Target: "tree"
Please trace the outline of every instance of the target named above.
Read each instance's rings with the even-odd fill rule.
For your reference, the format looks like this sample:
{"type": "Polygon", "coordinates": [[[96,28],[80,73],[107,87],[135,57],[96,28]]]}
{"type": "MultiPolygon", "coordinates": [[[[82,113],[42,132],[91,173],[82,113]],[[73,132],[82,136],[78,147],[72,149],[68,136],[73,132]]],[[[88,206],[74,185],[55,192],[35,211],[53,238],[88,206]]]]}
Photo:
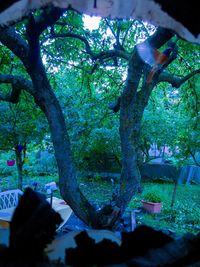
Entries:
{"type": "Polygon", "coordinates": [[[16,102],[22,90],[25,90],[33,96],[36,103],[43,111],[48,121],[58,167],[59,177],[59,185],[61,194],[77,215],[85,222],[95,227],[112,227],[123,213],[132,196],[138,189],[140,182],[140,175],[137,163],[137,157],[141,122],[144,110],[148,102],[152,90],[161,82],[169,82],[173,87],[178,87],[196,74],[200,72],[200,70],[195,70],[182,77],[164,71],[176,58],[176,53],[172,53],[172,56],[164,64],[155,66],[152,80],[147,83],[147,78],[152,69],[146,62],[142,60],[140,52],[149,47],[151,51],[158,49],[166,44],[174,35],[172,32],[166,29],[158,28],[154,34],[150,36],[140,44],[128,47],[129,39],[137,34],[142,37],[139,32],[130,30],[134,22],[126,22],[124,28],[122,21],[118,21],[112,25],[107,20],[107,24],[112,31],[114,37],[109,40],[114,41],[112,49],[108,41],[105,45],[101,37],[102,32],[95,32],[91,37],[87,31],[81,31],[80,22],[75,20],[78,26],[67,23],[68,16],[73,19],[75,13],[69,12],[63,16],[65,10],[57,8],[50,7],[29,16],[28,20],[21,24],[20,28],[12,26],[1,30],[0,41],[23,63],[24,69],[24,75],[19,75],[4,74],[0,75],[0,83],[7,83],[12,85],[12,89],[10,94],[0,94],[0,100],[16,102]],[[70,140],[62,110],[57,98],[53,90],[42,60],[42,51],[52,44],[51,48],[55,53],[55,59],[57,56],[54,45],[60,43],[59,47],[69,48],[67,55],[70,57],[71,53],[71,46],[77,45],[77,51],[75,60],[79,60],[80,64],[85,64],[92,65],[92,69],[90,75],[100,66],[111,64],[116,66],[128,61],[128,69],[126,81],[123,91],[120,98],[120,131],[122,159],[122,172],[120,182],[120,190],[113,200],[114,205],[105,207],[98,212],[89,202],[80,190],[78,184],[72,156],[70,140]],[[67,42],[55,42],[51,40],[60,38],[68,38],[67,42]],[[88,61],[85,62],[82,57],[84,53],[88,61]],[[52,26],[56,23],[56,27],[52,26]]]}
{"type": "MultiPolygon", "coordinates": [[[[140,139],[141,144],[140,144],[142,152],[145,154],[147,162],[149,158],[148,152],[151,144],[156,144],[158,148],[167,146],[170,150],[172,154],[172,160],[174,160],[177,165],[192,164],[199,165],[198,159],[199,145],[199,106],[200,102],[199,101],[200,93],[198,84],[199,78],[198,76],[192,78],[186,83],[179,88],[173,87],[166,83],[162,83],[152,92],[149,103],[144,113],[141,130],[140,139]]],[[[178,59],[173,63],[176,69],[183,71],[180,67],[180,62],[187,68],[191,66],[190,58],[183,54],[185,51],[181,51],[178,55],[178,59]],[[184,64],[183,63],[183,57],[184,55],[184,64]]],[[[178,44],[180,48],[184,43],[180,40],[178,44]]],[[[195,54],[194,50],[191,51],[191,55],[195,54]]],[[[197,53],[197,58],[199,57],[197,53]]]]}
{"type": "Polygon", "coordinates": [[[30,96],[24,93],[23,94],[20,100],[17,104],[13,105],[10,103],[0,103],[0,109],[2,115],[0,119],[0,144],[2,150],[10,151],[14,151],[15,155],[18,175],[18,188],[22,190],[23,176],[23,166],[25,162],[26,154],[27,149],[29,144],[34,141],[39,143],[42,139],[46,130],[46,124],[44,121],[44,117],[40,110],[36,106],[33,102],[30,96]]]}
{"type": "MultiPolygon", "coordinates": [[[[57,74],[55,78],[56,90],[56,94],[62,107],[67,123],[70,138],[71,142],[74,161],[78,170],[94,170],[98,171],[98,168],[102,168],[105,164],[107,168],[111,167],[111,161],[108,162],[106,156],[111,157],[112,163],[114,160],[115,166],[112,165],[113,169],[120,168],[120,146],[118,126],[119,116],[113,116],[113,112],[108,108],[108,104],[112,99],[116,97],[119,92],[119,89],[115,94],[114,90],[102,90],[102,84],[107,84],[110,89],[108,77],[104,77],[103,81],[98,79],[99,73],[95,73],[89,78],[95,82],[95,80],[99,81],[99,86],[96,83],[90,82],[90,86],[84,83],[85,75],[83,76],[80,69],[79,70],[72,68],[68,71],[67,66],[62,68],[62,71],[57,74]]],[[[105,167],[101,170],[105,171],[105,167]]]]}

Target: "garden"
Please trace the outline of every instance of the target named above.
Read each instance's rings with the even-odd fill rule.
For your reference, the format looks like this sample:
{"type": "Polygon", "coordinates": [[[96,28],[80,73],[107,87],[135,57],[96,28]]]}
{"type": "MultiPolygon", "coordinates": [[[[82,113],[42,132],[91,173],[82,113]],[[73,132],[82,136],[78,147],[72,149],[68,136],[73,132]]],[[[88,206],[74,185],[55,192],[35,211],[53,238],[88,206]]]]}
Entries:
{"type": "Polygon", "coordinates": [[[200,48],[198,44],[185,40],[168,28],[159,27],[138,19],[117,19],[90,17],[70,9],[63,9],[52,6],[48,6],[43,9],[35,10],[28,16],[8,27],[0,28],[0,177],[0,192],[13,189],[19,189],[26,193],[28,188],[32,188],[31,194],[39,192],[48,197],[46,185],[55,181],[57,190],[51,192],[51,196],[57,197],[70,207],[76,217],[91,229],[107,229],[117,232],[130,232],[142,225],[146,225],[175,238],[187,233],[198,235],[200,231],[200,77],[200,48]]]}
{"type": "MultiPolygon", "coordinates": [[[[136,221],[137,225],[141,225],[145,224],[170,233],[179,236],[184,233],[198,233],[200,229],[200,186],[194,183],[190,184],[178,184],[174,201],[173,198],[175,184],[174,182],[166,179],[158,179],[154,181],[142,181],[142,192],[134,195],[127,208],[125,214],[126,217],[130,218],[130,223],[131,225],[131,212],[136,210],[136,221]],[[160,213],[151,213],[144,210],[141,201],[149,197],[150,197],[152,202],[162,202],[162,207],[160,213]]],[[[39,192],[48,195],[45,189],[45,185],[51,183],[53,180],[58,186],[58,176],[56,172],[56,166],[51,154],[45,153],[45,159],[38,163],[36,158],[34,161],[34,156],[38,153],[33,153],[32,157],[29,154],[29,160],[33,161],[35,167],[24,166],[23,189],[24,190],[28,187],[34,188],[39,192]],[[51,162],[50,166],[47,162],[51,162]]],[[[80,173],[78,178],[81,189],[90,202],[95,204],[97,207],[101,207],[103,204],[111,202],[114,187],[112,179],[102,177],[100,173],[94,173],[93,177],[87,176],[83,173],[80,173]]],[[[5,167],[1,169],[1,174],[0,187],[1,191],[11,190],[18,187],[18,176],[16,166],[7,166],[6,159],[10,157],[10,153],[2,153],[0,160],[1,165],[5,167]]],[[[56,197],[61,198],[59,189],[52,194],[56,197]]],[[[130,230],[130,225],[128,229],[130,230]]]]}

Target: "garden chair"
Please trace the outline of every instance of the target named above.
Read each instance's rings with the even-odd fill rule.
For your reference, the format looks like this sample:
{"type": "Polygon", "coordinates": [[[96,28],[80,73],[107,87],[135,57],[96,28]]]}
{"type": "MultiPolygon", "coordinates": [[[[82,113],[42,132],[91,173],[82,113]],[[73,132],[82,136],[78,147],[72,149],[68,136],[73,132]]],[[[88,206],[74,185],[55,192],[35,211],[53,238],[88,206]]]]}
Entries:
{"type": "MultiPolygon", "coordinates": [[[[18,189],[13,189],[15,190],[11,190],[5,191],[0,193],[0,227],[7,228],[9,228],[9,225],[12,218],[12,216],[17,205],[20,197],[23,193],[22,191],[18,189]]],[[[71,215],[72,213],[72,209],[66,203],[66,202],[61,199],[54,197],[53,198],[52,203],[52,207],[55,211],[59,213],[63,221],[59,227],[58,227],[57,231],[61,229],[67,221],[71,215]]],[[[50,199],[47,199],[48,202],[50,202],[50,199]]]]}
{"type": "Polygon", "coordinates": [[[20,198],[20,197],[23,193],[21,190],[17,189],[12,189],[14,190],[9,190],[2,192],[0,192],[0,226],[4,228],[4,227],[7,228],[9,227],[9,224],[12,218],[13,213],[17,205],[20,198]]]}

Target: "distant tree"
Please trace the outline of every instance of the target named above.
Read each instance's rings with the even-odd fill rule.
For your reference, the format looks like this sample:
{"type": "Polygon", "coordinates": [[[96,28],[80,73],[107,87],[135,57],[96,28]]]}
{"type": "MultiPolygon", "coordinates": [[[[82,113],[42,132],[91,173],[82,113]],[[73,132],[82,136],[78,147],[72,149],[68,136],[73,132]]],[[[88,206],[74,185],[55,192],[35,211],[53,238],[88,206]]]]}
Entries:
{"type": "MultiPolygon", "coordinates": [[[[145,110],[142,122],[140,140],[140,147],[147,162],[150,158],[148,153],[151,145],[156,144],[158,148],[166,149],[170,149],[171,156],[177,165],[191,164],[192,163],[199,166],[199,157],[200,147],[199,138],[200,134],[199,121],[200,93],[198,83],[198,79],[190,79],[189,83],[185,84],[180,88],[173,88],[167,84],[163,84],[155,91],[151,95],[149,103],[145,110]],[[188,91],[188,85],[192,88],[188,91]]],[[[163,154],[161,150],[162,156],[163,154]]]]}
{"type": "Polygon", "coordinates": [[[46,131],[46,125],[43,114],[40,111],[27,95],[26,98],[22,97],[20,102],[14,105],[9,103],[5,103],[1,102],[0,105],[1,114],[0,121],[0,144],[1,150],[10,151],[14,151],[15,155],[16,162],[18,174],[18,188],[22,190],[23,176],[23,166],[26,160],[26,152],[29,144],[33,142],[41,142],[42,139],[46,131]]]}

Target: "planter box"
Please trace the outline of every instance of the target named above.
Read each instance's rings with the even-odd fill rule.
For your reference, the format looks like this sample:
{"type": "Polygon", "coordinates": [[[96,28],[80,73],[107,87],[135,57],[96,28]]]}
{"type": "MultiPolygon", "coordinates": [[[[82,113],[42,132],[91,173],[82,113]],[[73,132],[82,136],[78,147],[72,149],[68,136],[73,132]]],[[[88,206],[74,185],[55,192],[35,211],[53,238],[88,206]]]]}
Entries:
{"type": "Polygon", "coordinates": [[[141,202],[143,203],[143,208],[150,213],[160,213],[162,205],[162,203],[155,203],[147,201],[142,200],[141,202]]]}

